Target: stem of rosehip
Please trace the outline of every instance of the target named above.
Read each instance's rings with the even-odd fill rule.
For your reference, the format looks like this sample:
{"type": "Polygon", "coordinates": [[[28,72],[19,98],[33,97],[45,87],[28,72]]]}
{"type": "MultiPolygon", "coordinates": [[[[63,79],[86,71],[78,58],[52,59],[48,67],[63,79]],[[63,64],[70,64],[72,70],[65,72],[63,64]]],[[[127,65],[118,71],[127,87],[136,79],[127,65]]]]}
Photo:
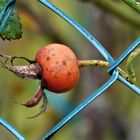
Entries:
{"type": "MultiPolygon", "coordinates": [[[[109,67],[109,62],[101,60],[78,60],[78,63],[79,67],[93,66],[94,66],[107,67],[105,68],[109,67]]],[[[133,83],[129,77],[129,76],[126,72],[119,68],[118,67],[119,73],[125,80],[126,80],[131,83],[133,83]]]]}
{"type": "MultiPolygon", "coordinates": [[[[27,58],[19,56],[14,56],[14,57],[6,55],[0,54],[0,57],[2,57],[6,59],[5,62],[0,61],[0,65],[1,65],[17,75],[18,76],[22,78],[36,79],[40,79],[41,73],[42,72],[40,67],[38,63],[35,63],[35,61],[30,60],[27,58]],[[23,59],[29,62],[31,64],[27,66],[9,66],[6,64],[8,60],[11,60],[11,64],[13,64],[14,59],[18,58],[23,59]]],[[[93,66],[108,67],[109,67],[109,62],[101,60],[78,60],[78,63],[79,67],[93,66]]],[[[118,68],[120,75],[126,80],[131,83],[134,83],[126,72],[125,73],[122,69],[118,68]]]]}

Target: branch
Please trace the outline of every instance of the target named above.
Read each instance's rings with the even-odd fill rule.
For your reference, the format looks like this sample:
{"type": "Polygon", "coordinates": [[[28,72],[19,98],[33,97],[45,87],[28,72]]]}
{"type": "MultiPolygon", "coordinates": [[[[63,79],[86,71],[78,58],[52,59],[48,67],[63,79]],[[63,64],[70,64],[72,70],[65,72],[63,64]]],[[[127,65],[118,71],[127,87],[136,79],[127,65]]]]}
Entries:
{"type": "Polygon", "coordinates": [[[135,13],[136,12],[131,11],[131,9],[125,5],[123,5],[120,1],[106,0],[78,0],[84,2],[89,2],[97,6],[110,13],[116,16],[122,20],[123,20],[132,25],[135,27],[139,28],[140,30],[140,19],[139,14],[135,13]]]}
{"type": "Polygon", "coordinates": [[[136,82],[136,77],[134,69],[134,61],[139,55],[140,57],[140,48],[138,48],[134,50],[128,57],[126,65],[127,71],[128,71],[129,77],[131,80],[131,81],[136,82]]]}
{"type": "Polygon", "coordinates": [[[136,2],[136,0],[121,0],[123,1],[136,11],[139,13],[140,13],[140,2],[136,2]]]}
{"type": "MultiPolygon", "coordinates": [[[[109,62],[101,60],[78,60],[78,63],[79,67],[95,66],[106,67],[106,68],[109,67],[109,62]]],[[[135,83],[132,81],[131,82],[131,78],[130,80],[129,75],[120,68],[118,68],[119,72],[120,75],[126,80],[131,83],[135,83]]]]}

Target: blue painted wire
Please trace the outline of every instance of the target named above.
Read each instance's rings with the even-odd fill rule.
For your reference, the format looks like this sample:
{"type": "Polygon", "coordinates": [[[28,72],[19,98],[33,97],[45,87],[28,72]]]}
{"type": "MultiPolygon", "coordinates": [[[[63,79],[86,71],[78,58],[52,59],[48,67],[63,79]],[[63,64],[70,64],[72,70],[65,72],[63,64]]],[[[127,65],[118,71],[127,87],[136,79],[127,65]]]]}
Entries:
{"type": "MultiPolygon", "coordinates": [[[[119,58],[115,61],[114,62],[113,64],[110,64],[110,66],[107,71],[111,74],[114,69],[122,62],[123,62],[124,59],[137,47],[140,43],[140,37],[135,41],[123,52],[119,58]]],[[[140,95],[140,88],[139,88],[133,84],[132,84],[127,81],[122,77],[119,75],[118,78],[119,81],[124,84],[129,88],[135,92],[133,93],[137,93],[135,94],[140,95]]]]}
{"type": "Polygon", "coordinates": [[[96,48],[104,57],[107,61],[113,61],[112,57],[111,56],[107,51],[94,37],[86,30],[78,23],[70,17],[67,15],[62,11],[50,2],[47,0],[36,0],[38,1],[50,9],[54,12],[61,17],[75,28],[89,40],[96,48]]]}
{"type": "Polygon", "coordinates": [[[89,96],[79,105],[70,113],[65,117],[54,127],[53,126],[53,130],[52,128],[43,139],[43,140],[47,140],[51,138],[55,133],[69,121],[78,113],[88,105],[100,95],[104,93],[103,92],[115,82],[118,76],[118,70],[114,70],[113,74],[112,75],[108,81],[97,90],[94,92],[89,96]]]}
{"type": "MultiPolygon", "coordinates": [[[[83,109],[90,103],[94,100],[100,95],[103,94],[104,91],[113,84],[116,80],[117,79],[134,91],[139,95],[140,93],[140,89],[136,86],[127,82],[124,78],[119,75],[118,74],[118,70],[116,69],[117,67],[127,56],[140,42],[140,38],[137,40],[131,45],[129,47],[117,60],[116,62],[112,57],[100,43],[88,32],[78,23],[74,20],[68,16],[62,11],[52,4],[47,0],[37,0],[40,2],[44,5],[46,6],[57,14],[74,27],[88,39],[96,48],[104,57],[110,64],[111,65],[108,71],[112,76],[111,77],[106,83],[88,97],[77,107],[63,119],[52,129],[48,132],[48,133],[43,139],[47,140],[48,139],[54,134],[63,126],[69,121],[78,113],[83,109]],[[113,71],[113,75],[112,73],[113,71]]],[[[3,18],[2,23],[1,22],[0,28],[0,32],[1,32],[5,25],[7,20],[9,17],[14,7],[15,3],[16,0],[8,0],[14,2],[10,6],[8,5],[5,6],[0,14],[0,18],[1,18],[3,18]],[[2,17],[4,16],[2,15],[6,15],[4,18],[2,17]],[[5,14],[5,10],[7,13],[5,14]]],[[[4,120],[0,118],[0,123],[4,126],[13,134],[18,138],[21,140],[24,140],[24,138],[11,126],[4,120]]]]}
{"type": "Polygon", "coordinates": [[[5,5],[1,11],[0,15],[0,19],[1,21],[3,17],[6,12],[6,11],[11,3],[11,0],[9,0],[5,5]]]}
{"type": "MultiPolygon", "coordinates": [[[[138,42],[138,40],[135,41],[121,56],[119,60],[115,62],[115,61],[111,56],[98,41],[79,24],[70,17],[68,16],[63,12],[56,7],[48,1],[46,0],[37,0],[40,2],[44,5],[46,6],[53,11],[58,15],[61,17],[70,24],[83,34],[99,51],[105,58],[108,62],[109,61],[111,66],[115,64],[116,62],[117,64],[118,65],[114,65],[117,67],[127,56],[135,47],[135,46],[138,42]]],[[[74,112],[71,112],[67,117],[58,123],[58,125],[56,126],[51,130],[50,131],[46,136],[46,138],[48,138],[54,133],[60,129],[68,120],[69,122],[69,118],[70,118],[76,115],[75,113],[75,115],[73,114],[74,112]]],[[[119,75],[117,79],[124,84],[134,91],[139,95],[140,93],[140,89],[134,85],[133,85],[128,82],[122,77],[119,75]]],[[[86,100],[90,100],[90,99],[91,95],[88,99],[86,100]]],[[[75,111],[78,109],[76,107],[75,111]]],[[[111,69],[114,70],[114,69],[115,68],[111,69]]],[[[110,74],[112,74],[111,72],[110,74]]],[[[86,104],[85,105],[86,107],[86,104]]]]}
{"type": "Polygon", "coordinates": [[[1,25],[0,26],[0,33],[1,33],[6,25],[6,23],[8,19],[11,14],[12,11],[14,7],[15,6],[11,6],[10,10],[9,8],[6,15],[2,21],[1,25]]]}
{"type": "Polygon", "coordinates": [[[7,4],[5,5],[0,14],[0,20],[2,21],[0,27],[0,34],[6,25],[6,23],[14,8],[16,0],[9,0],[7,4]]]}
{"type": "MultiPolygon", "coordinates": [[[[16,0],[9,0],[6,4],[2,10],[0,14],[1,25],[0,26],[0,33],[1,33],[6,24],[6,23],[14,8],[16,0]]],[[[2,125],[12,133],[17,139],[21,140],[25,140],[25,138],[12,126],[6,121],[4,119],[0,118],[0,124],[2,125]]]]}
{"type": "Polygon", "coordinates": [[[124,78],[119,75],[118,78],[119,81],[124,84],[129,88],[135,92],[133,93],[135,93],[140,96],[140,88],[139,88],[135,85],[130,83],[124,79],[124,78]]]}
{"type": "MultiPolygon", "coordinates": [[[[74,27],[88,39],[99,51],[105,58],[109,62],[112,67],[112,65],[114,66],[113,63],[114,65],[115,63],[115,68],[113,67],[112,71],[113,70],[124,60],[127,56],[137,45],[139,41],[139,39],[138,39],[133,43],[128,48],[121,56],[119,59],[120,60],[115,61],[112,57],[104,48],[92,35],[88,32],[78,23],[74,20],[59,9],[47,0],[37,0],[40,2],[44,5],[46,6],[57,14],[70,24],[74,27]]],[[[123,77],[119,76],[118,79],[120,81],[127,86],[132,90],[138,94],[139,96],[140,92],[137,87],[127,82],[123,77]]],[[[110,70],[107,71],[111,74],[110,70]]]]}
{"type": "Polygon", "coordinates": [[[0,124],[2,125],[12,133],[17,139],[21,140],[25,140],[25,138],[12,126],[6,121],[4,119],[0,118],[0,124]]]}
{"type": "Polygon", "coordinates": [[[108,73],[111,73],[123,60],[136,48],[140,43],[140,37],[132,43],[119,57],[115,62],[111,65],[110,66],[108,69],[108,73]]]}

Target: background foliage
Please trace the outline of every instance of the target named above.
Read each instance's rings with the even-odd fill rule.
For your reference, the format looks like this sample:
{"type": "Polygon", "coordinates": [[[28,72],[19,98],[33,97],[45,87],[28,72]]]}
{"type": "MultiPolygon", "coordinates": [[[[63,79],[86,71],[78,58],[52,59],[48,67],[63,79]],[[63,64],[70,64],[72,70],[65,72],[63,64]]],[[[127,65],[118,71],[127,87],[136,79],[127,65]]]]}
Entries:
{"type": "MultiPolygon", "coordinates": [[[[37,112],[38,112],[39,106],[32,109],[28,109],[24,107],[14,103],[14,101],[23,102],[32,96],[36,90],[38,85],[38,81],[26,80],[20,79],[11,73],[4,69],[0,68],[0,116],[4,118],[17,128],[28,140],[38,140],[64,116],[93,91],[94,91],[104,83],[109,77],[106,73],[105,69],[89,67],[90,68],[81,68],[81,76],[78,85],[73,90],[66,94],[60,95],[53,94],[46,91],[48,97],[49,103],[46,113],[45,113],[38,117],[30,120],[26,119],[27,116],[31,116],[37,112]]],[[[117,81],[113,86],[106,91],[104,95],[100,97],[93,103],[84,110],[74,119],[59,131],[52,139],[55,140],[75,140],[79,139],[84,140],[138,140],[140,137],[139,129],[140,117],[139,109],[140,103],[140,98],[127,88],[117,81]]],[[[79,59],[104,59],[97,51],[83,36],[60,18],[49,10],[43,6],[34,1],[17,1],[16,8],[20,15],[23,28],[23,35],[22,39],[13,41],[6,41],[0,40],[0,52],[9,55],[20,55],[33,59],[38,49],[47,44],[56,42],[65,44],[71,47],[75,52],[79,59]]],[[[140,33],[140,21],[139,14],[134,11],[121,1],[111,0],[98,0],[82,2],[82,0],[73,1],[65,0],[57,1],[59,0],[53,0],[51,1],[75,19],[96,37],[105,47],[114,58],[116,58],[137,38],[140,33]]],[[[0,139],[8,139],[12,140],[11,134],[7,134],[7,132],[4,128],[0,127],[0,139]]],[[[138,59],[135,63],[135,68],[138,80],[136,85],[140,85],[139,67],[138,66],[139,62],[138,59]]],[[[17,66],[25,63],[21,61],[16,61],[17,66]]],[[[121,68],[125,68],[125,61],[121,68]]]]}
{"type": "MultiPolygon", "coordinates": [[[[7,21],[6,24],[3,29],[1,33],[0,32],[0,36],[4,41],[5,39],[9,40],[16,39],[20,39],[22,36],[22,32],[21,30],[22,26],[20,22],[20,19],[16,11],[14,9],[7,21]]],[[[0,11],[4,9],[2,8],[7,4],[7,0],[1,0],[0,3],[0,11]]],[[[0,19],[0,24],[1,24],[4,17],[4,15],[5,17],[7,13],[7,9],[2,17],[2,19],[0,19]]]]}

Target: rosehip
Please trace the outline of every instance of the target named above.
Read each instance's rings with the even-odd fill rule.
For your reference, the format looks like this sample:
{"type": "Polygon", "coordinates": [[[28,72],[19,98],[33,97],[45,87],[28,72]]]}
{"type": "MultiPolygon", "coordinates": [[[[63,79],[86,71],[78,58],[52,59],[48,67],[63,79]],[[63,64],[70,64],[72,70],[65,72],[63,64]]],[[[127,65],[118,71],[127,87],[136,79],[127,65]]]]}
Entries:
{"type": "Polygon", "coordinates": [[[29,100],[25,103],[21,105],[23,105],[27,107],[33,107],[39,103],[42,97],[43,97],[43,104],[39,113],[31,118],[35,117],[39,115],[45,111],[47,106],[47,98],[43,90],[44,88],[51,91],[58,93],[62,93],[68,91],[74,87],[77,83],[79,78],[79,64],[77,59],[75,55],[71,49],[64,45],[60,44],[49,44],[51,45],[47,45],[39,50],[36,55],[35,57],[35,61],[27,59],[28,58],[17,56],[13,56],[15,57],[0,54],[0,57],[2,57],[6,59],[3,63],[0,59],[0,64],[4,67],[18,76],[22,78],[36,79],[41,80],[39,87],[35,95],[29,100]],[[24,66],[13,66],[13,60],[17,58],[24,59],[30,63],[30,65],[24,66]],[[7,65],[8,60],[12,60],[11,61],[12,66],[7,65]]]}
{"type": "Polygon", "coordinates": [[[36,55],[35,59],[36,61],[40,66],[42,70],[42,78],[45,83],[47,89],[54,92],[59,93],[65,92],[71,89],[77,84],[79,77],[79,71],[78,62],[76,57],[72,50],[66,46],[61,44],[49,44],[51,45],[47,45],[39,50],[36,55]]]}

